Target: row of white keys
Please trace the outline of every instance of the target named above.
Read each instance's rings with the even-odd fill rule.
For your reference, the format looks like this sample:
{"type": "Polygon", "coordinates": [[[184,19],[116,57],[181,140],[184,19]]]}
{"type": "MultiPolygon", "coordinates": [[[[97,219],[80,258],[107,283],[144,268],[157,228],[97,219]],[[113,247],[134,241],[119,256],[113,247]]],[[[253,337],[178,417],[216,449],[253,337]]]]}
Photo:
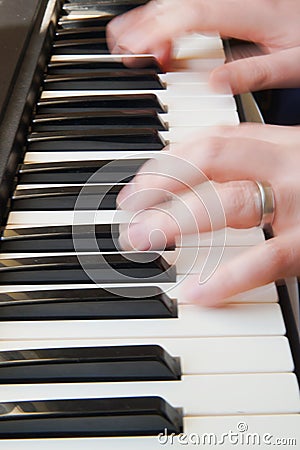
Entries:
{"type": "Polygon", "coordinates": [[[160,436],[124,437],[65,439],[59,438],[53,439],[3,440],[3,447],[7,450],[59,450],[81,450],[85,448],[92,450],[104,449],[109,450],[160,450],[164,448],[178,450],[183,448],[194,449],[199,445],[201,449],[210,450],[219,446],[227,449],[234,448],[240,450],[247,448],[267,450],[271,447],[275,448],[281,446],[288,450],[295,450],[300,440],[300,415],[296,414],[256,415],[243,415],[218,416],[184,417],[184,434],[177,436],[170,436],[167,440],[164,433],[160,436]]]}

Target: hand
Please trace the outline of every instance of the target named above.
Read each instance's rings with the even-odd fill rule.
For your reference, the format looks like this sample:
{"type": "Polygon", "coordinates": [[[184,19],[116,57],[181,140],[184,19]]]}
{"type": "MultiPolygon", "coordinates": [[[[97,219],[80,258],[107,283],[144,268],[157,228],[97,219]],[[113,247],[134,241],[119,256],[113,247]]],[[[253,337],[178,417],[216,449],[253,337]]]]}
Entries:
{"type": "Polygon", "coordinates": [[[173,39],[186,33],[193,32],[219,32],[222,36],[231,37],[254,42],[260,46],[262,55],[250,57],[229,63],[214,70],[211,75],[211,83],[215,89],[220,90],[229,85],[234,94],[276,87],[298,87],[300,83],[299,79],[300,67],[300,0],[184,0],[153,0],[149,3],[112,20],[107,27],[108,44],[112,53],[152,53],[164,67],[168,66],[171,53],[173,39]]]}
{"type": "Polygon", "coordinates": [[[120,244],[126,250],[135,249],[139,250],[160,249],[165,243],[172,244],[180,233],[194,233],[195,226],[189,215],[194,216],[199,233],[223,227],[226,219],[226,225],[235,228],[246,228],[256,226],[260,223],[261,209],[256,180],[269,182],[273,188],[276,208],[273,226],[275,237],[246,251],[231,261],[219,267],[205,283],[199,285],[199,276],[190,276],[182,286],[183,298],[209,306],[216,306],[227,302],[229,298],[235,295],[279,279],[300,274],[300,243],[299,234],[300,212],[300,179],[299,175],[300,159],[299,143],[300,139],[300,128],[280,127],[252,124],[244,124],[236,127],[212,128],[207,136],[196,136],[189,142],[175,146],[162,153],[162,157],[155,160],[149,160],[133,180],[119,194],[118,203],[122,209],[141,211],[137,215],[138,222],[130,225],[120,233],[120,244]],[[212,184],[217,195],[211,201],[211,195],[206,186],[212,184]],[[179,200],[174,202],[168,200],[169,194],[176,195],[179,200]],[[210,202],[220,199],[223,210],[210,202]],[[208,217],[215,211],[217,217],[208,217]],[[196,198],[199,194],[204,203],[196,198]],[[170,160],[176,162],[170,167],[170,160]],[[188,163],[184,163],[188,155],[188,163]],[[208,184],[205,176],[210,180],[208,184]]]}

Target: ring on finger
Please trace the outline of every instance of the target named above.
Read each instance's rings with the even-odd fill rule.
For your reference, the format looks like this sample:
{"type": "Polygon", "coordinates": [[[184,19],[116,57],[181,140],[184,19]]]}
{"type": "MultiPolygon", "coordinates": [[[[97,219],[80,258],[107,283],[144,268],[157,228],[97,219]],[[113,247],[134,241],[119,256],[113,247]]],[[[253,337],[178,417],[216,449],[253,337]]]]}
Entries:
{"type": "Polygon", "coordinates": [[[272,230],[272,225],[274,220],[275,212],[275,200],[274,193],[272,187],[269,182],[265,181],[256,181],[255,182],[258,188],[259,199],[260,205],[260,216],[258,226],[262,228],[263,230],[268,231],[272,230]]]}

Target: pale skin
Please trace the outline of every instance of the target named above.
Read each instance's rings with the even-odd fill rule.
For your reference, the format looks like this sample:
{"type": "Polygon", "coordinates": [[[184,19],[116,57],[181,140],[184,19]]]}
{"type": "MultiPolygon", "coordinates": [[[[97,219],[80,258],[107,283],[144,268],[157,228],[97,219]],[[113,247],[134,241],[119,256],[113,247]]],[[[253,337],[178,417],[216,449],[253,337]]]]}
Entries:
{"type": "MultiPolygon", "coordinates": [[[[260,224],[261,212],[255,180],[266,180],[272,185],[276,206],[273,228],[275,237],[246,251],[242,255],[223,265],[203,284],[196,275],[188,278],[182,286],[182,298],[207,306],[219,306],[227,303],[235,295],[282,278],[300,275],[300,243],[299,234],[300,206],[300,128],[248,125],[233,127],[219,127],[210,129],[207,136],[194,135],[189,142],[166,149],[169,153],[189,161],[199,169],[199,179],[191,177],[190,182],[192,188],[203,182],[203,172],[213,183],[223,205],[227,225],[236,228],[248,228],[260,224]]],[[[153,53],[165,68],[169,65],[173,38],[189,32],[218,32],[222,35],[255,42],[261,51],[259,56],[252,56],[229,63],[214,70],[209,81],[216,90],[222,90],[228,84],[234,94],[276,87],[298,87],[300,83],[300,2],[296,0],[184,0],[157,0],[113,20],[108,27],[109,45],[113,53],[153,53]]],[[[208,231],[210,226],[203,209],[196,205],[190,192],[183,185],[168,177],[149,175],[151,171],[161,173],[170,172],[169,168],[163,167],[164,161],[155,161],[155,171],[151,162],[147,163],[134,180],[119,193],[118,202],[121,208],[139,211],[137,223],[123,229],[120,236],[120,244],[125,250],[133,249],[144,250],[162,247],[163,238],[170,244],[174,242],[177,235],[190,230],[180,229],[168,218],[172,212],[175,218],[178,211],[161,195],[159,190],[179,195],[194,212],[200,232],[208,231]],[[153,235],[152,231],[160,229],[162,233],[153,235]]]]}
{"type": "Polygon", "coordinates": [[[108,26],[108,42],[112,53],[153,53],[163,66],[167,67],[169,62],[173,39],[189,32],[219,32],[222,36],[231,37],[255,42],[259,47],[262,54],[229,63],[214,70],[211,75],[210,82],[215,89],[220,90],[229,85],[234,94],[276,87],[299,87],[300,61],[300,2],[296,0],[182,0],[154,0],[149,3],[114,19],[108,26]]]}
{"type": "Polygon", "coordinates": [[[120,244],[126,250],[146,250],[160,248],[163,243],[172,244],[180,233],[191,230],[179,229],[172,217],[180,220],[180,212],[165,199],[165,192],[182,196],[186,205],[194,212],[200,232],[210,231],[210,224],[205,213],[193,199],[191,188],[203,182],[202,171],[214,183],[224,210],[227,225],[234,228],[247,228],[259,225],[261,211],[259,202],[257,202],[258,190],[255,180],[266,180],[272,185],[275,197],[276,209],[273,225],[275,237],[246,251],[242,255],[219,267],[209,280],[199,285],[199,276],[190,276],[182,286],[183,297],[188,301],[195,301],[206,306],[219,306],[229,301],[232,296],[282,278],[300,275],[300,244],[299,233],[300,211],[300,154],[299,150],[300,128],[279,127],[253,124],[246,124],[235,127],[219,127],[211,129],[208,136],[195,136],[186,144],[178,145],[166,150],[172,155],[187,159],[200,169],[197,175],[190,179],[190,187],[173,179],[163,175],[169,171],[164,160],[155,161],[155,172],[163,176],[153,175],[153,162],[149,161],[133,180],[119,193],[118,202],[121,208],[140,212],[137,217],[139,222],[123,229],[120,235],[120,244]],[[152,231],[160,229],[162,233],[152,236],[152,231]],[[187,144],[189,149],[188,156],[186,150],[187,144]]]}

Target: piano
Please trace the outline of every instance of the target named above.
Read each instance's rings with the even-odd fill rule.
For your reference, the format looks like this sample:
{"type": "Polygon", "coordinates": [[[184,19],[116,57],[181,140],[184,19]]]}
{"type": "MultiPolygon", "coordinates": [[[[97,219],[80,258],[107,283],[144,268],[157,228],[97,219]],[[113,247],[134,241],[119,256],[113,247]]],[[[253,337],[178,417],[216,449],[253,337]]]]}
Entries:
{"type": "MultiPolygon", "coordinates": [[[[193,271],[202,270],[207,259],[213,266],[223,250],[224,230],[201,237],[200,247],[195,236],[188,236],[177,246],[159,252],[125,253],[118,246],[118,226],[128,220],[126,213],[116,210],[115,200],[118,192],[151,154],[157,154],[167,142],[176,142],[210,125],[239,123],[244,112],[236,107],[240,100],[228,95],[216,95],[209,90],[207,82],[210,71],[225,60],[223,41],[217,36],[190,35],[179,39],[174,48],[174,70],[165,74],[150,55],[126,55],[147,59],[147,67],[128,69],[120,55],[109,55],[105,38],[105,27],[112,17],[146,2],[142,0],[14,0],[3,0],[0,5],[0,50],[3,63],[0,73],[0,147],[1,155],[0,178],[1,238],[0,247],[0,448],[7,450],[80,450],[85,449],[127,450],[193,447],[262,448],[278,445],[296,449],[300,442],[299,361],[299,338],[295,319],[285,285],[271,284],[232,298],[232,307],[212,310],[184,303],[180,297],[178,285],[187,272],[196,247],[197,259],[193,271]],[[80,203],[83,185],[87,190],[80,203]]],[[[223,262],[266,238],[261,229],[239,230],[227,229],[223,262]]]]}

